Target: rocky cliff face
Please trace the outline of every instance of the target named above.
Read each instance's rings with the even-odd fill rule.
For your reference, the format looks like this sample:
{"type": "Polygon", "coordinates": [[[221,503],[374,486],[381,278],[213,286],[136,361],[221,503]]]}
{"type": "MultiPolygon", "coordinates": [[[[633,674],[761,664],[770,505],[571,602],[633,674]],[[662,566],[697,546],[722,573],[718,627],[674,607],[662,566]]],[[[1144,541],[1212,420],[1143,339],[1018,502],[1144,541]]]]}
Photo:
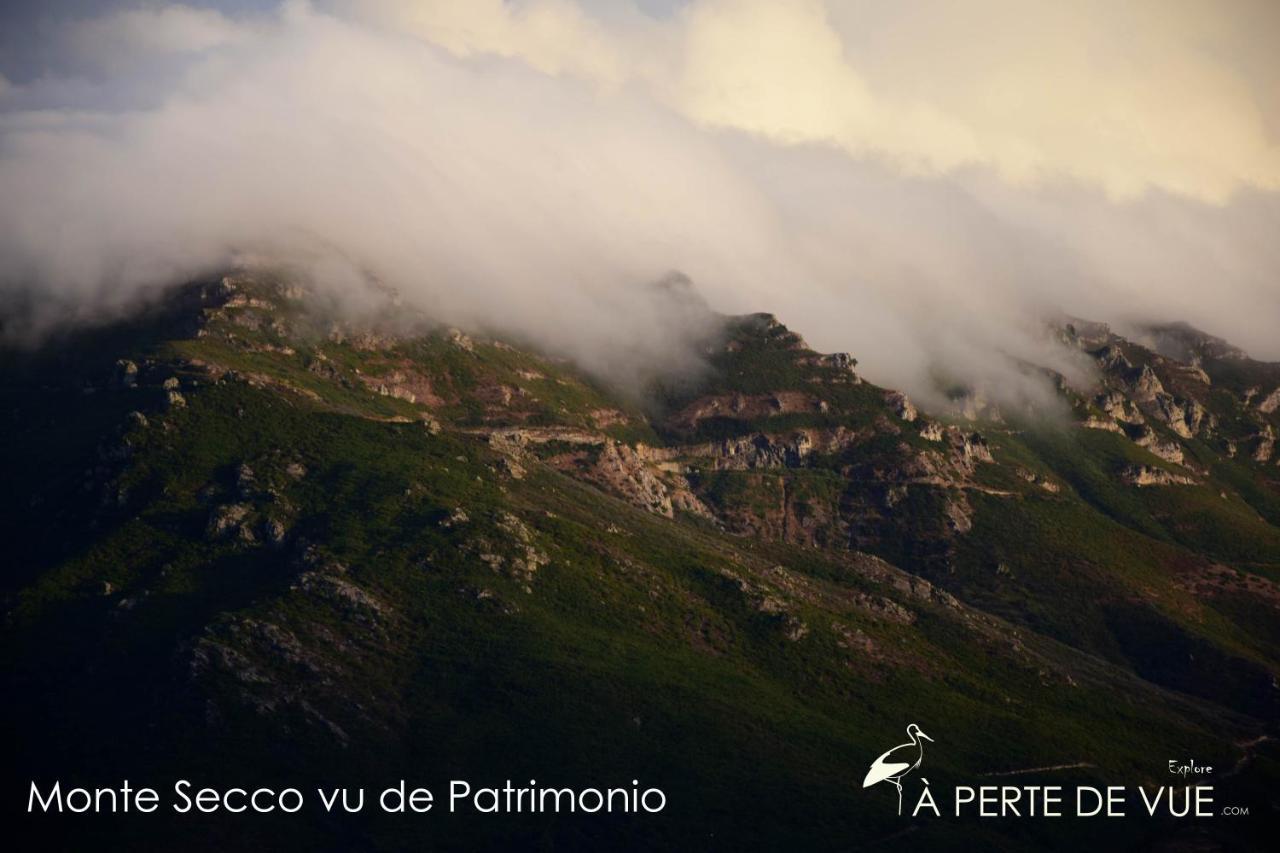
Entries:
{"type": "Polygon", "coordinates": [[[1241,350],[1184,324],[1149,328],[1138,333],[1152,348],[1121,338],[1103,324],[1088,324],[1088,334],[1080,334],[1072,323],[1064,326],[1062,340],[1089,353],[1099,368],[1095,387],[1074,392],[1076,410],[1087,426],[1122,434],[1165,461],[1194,471],[1186,450],[1189,440],[1211,449],[1213,453],[1233,459],[1244,449],[1254,462],[1270,462],[1275,408],[1267,402],[1273,384],[1280,381],[1278,366],[1253,361],[1241,350]]]}

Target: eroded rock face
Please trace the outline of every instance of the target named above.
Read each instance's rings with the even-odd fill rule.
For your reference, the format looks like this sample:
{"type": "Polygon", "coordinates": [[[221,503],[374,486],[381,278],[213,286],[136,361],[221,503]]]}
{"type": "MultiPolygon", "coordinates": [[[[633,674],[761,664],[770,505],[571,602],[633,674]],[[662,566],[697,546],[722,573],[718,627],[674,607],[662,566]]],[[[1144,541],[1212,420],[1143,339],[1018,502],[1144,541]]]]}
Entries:
{"type": "MultiPolygon", "coordinates": [[[[1088,351],[1100,369],[1101,390],[1089,396],[1089,403],[1102,411],[1103,416],[1083,414],[1083,426],[1125,433],[1161,458],[1181,464],[1185,450],[1175,441],[1162,440],[1140,426],[1163,425],[1181,439],[1197,438],[1216,443],[1230,458],[1252,438],[1240,430],[1249,421],[1261,422],[1251,411],[1264,416],[1280,407],[1280,387],[1264,397],[1258,385],[1245,391],[1236,386],[1239,367],[1222,368],[1224,361],[1249,360],[1244,353],[1219,339],[1181,324],[1149,328],[1152,333],[1135,344],[1111,334],[1104,346],[1088,351]],[[1242,418],[1223,421],[1206,407],[1231,407],[1234,396],[1242,418]]],[[[1254,361],[1252,371],[1260,377],[1268,376],[1274,366],[1254,361]]],[[[1264,439],[1252,443],[1266,455],[1264,439]]],[[[1074,339],[1069,335],[1064,338],[1070,344],[1074,339]]]]}
{"type": "Polygon", "coordinates": [[[1135,404],[1119,390],[1112,390],[1101,393],[1093,401],[1102,411],[1117,421],[1132,424],[1140,424],[1144,422],[1144,418],[1141,412],[1135,404]]]}
{"type": "Polygon", "coordinates": [[[905,393],[897,391],[891,391],[886,393],[885,400],[899,417],[908,422],[912,422],[916,420],[918,412],[905,393]]]}
{"type": "Polygon", "coordinates": [[[288,531],[283,522],[277,519],[267,519],[263,525],[263,534],[265,539],[274,546],[279,547],[284,545],[288,531]]]}
{"type": "Polygon", "coordinates": [[[742,470],[764,468],[799,467],[813,450],[814,443],[812,436],[805,432],[797,432],[788,439],[760,434],[743,438],[726,440],[715,445],[711,455],[716,459],[716,467],[725,470],[742,470]]]}
{"type": "Polygon", "coordinates": [[[1257,404],[1257,409],[1262,412],[1268,414],[1275,412],[1280,408],[1280,387],[1277,387],[1268,394],[1260,398],[1257,404]]]}
{"type": "Polygon", "coordinates": [[[962,433],[958,430],[950,434],[952,446],[962,460],[967,470],[972,471],[974,462],[991,463],[995,462],[985,439],[979,432],[962,433]]]}
{"type": "Polygon", "coordinates": [[[1140,433],[1134,438],[1134,442],[1140,446],[1144,447],[1153,454],[1167,461],[1180,464],[1184,461],[1184,454],[1181,445],[1174,441],[1163,439],[1153,430],[1149,427],[1144,427],[1140,433]]]}
{"type": "Polygon", "coordinates": [[[932,421],[922,424],[919,435],[926,440],[936,442],[941,441],[944,436],[944,428],[938,422],[932,421]]]}
{"type": "Polygon", "coordinates": [[[850,384],[861,384],[862,380],[857,374],[855,369],[858,362],[851,354],[842,352],[833,353],[815,356],[806,360],[805,363],[838,371],[838,380],[850,384]]]}
{"type": "Polygon", "coordinates": [[[1196,481],[1190,476],[1173,473],[1161,468],[1142,465],[1132,465],[1124,467],[1120,474],[1121,480],[1130,485],[1141,487],[1175,485],[1194,485],[1196,481]]]}
{"type": "Polygon", "coordinates": [[[115,368],[114,379],[115,384],[121,388],[132,388],[137,386],[139,371],[138,365],[134,361],[126,359],[121,359],[116,362],[115,368]]]}
{"type": "Polygon", "coordinates": [[[945,506],[945,511],[948,523],[955,532],[959,534],[969,533],[973,526],[973,510],[962,490],[949,493],[945,506]]]}
{"type": "Polygon", "coordinates": [[[1134,366],[1119,345],[1112,343],[1092,353],[1093,357],[1104,372],[1113,376],[1122,378],[1132,374],[1134,366]]]}
{"type": "Polygon", "coordinates": [[[251,542],[254,538],[252,531],[245,523],[251,511],[251,507],[247,504],[239,503],[220,506],[213,511],[206,526],[206,536],[211,539],[223,539],[235,536],[251,542]]]}
{"type": "Polygon", "coordinates": [[[1255,438],[1252,457],[1255,461],[1263,463],[1270,461],[1274,453],[1275,445],[1275,430],[1268,424],[1264,424],[1262,429],[1255,438]]]}
{"type": "Polygon", "coordinates": [[[589,472],[589,476],[608,490],[616,493],[633,504],[661,516],[673,518],[674,510],[670,490],[646,463],[645,459],[633,448],[615,441],[607,441],[596,462],[589,472]]]}
{"type": "Polygon", "coordinates": [[[1165,393],[1163,385],[1153,370],[1149,366],[1144,364],[1134,372],[1130,373],[1126,378],[1130,385],[1134,399],[1140,402],[1152,402],[1165,393]]]}
{"type": "Polygon", "coordinates": [[[1156,416],[1182,438],[1191,438],[1197,435],[1203,428],[1211,425],[1212,419],[1201,404],[1193,399],[1176,397],[1166,394],[1161,394],[1154,399],[1156,416]]]}
{"type": "Polygon", "coordinates": [[[1108,418],[1100,418],[1096,416],[1090,416],[1080,423],[1083,428],[1094,429],[1123,434],[1124,430],[1114,419],[1108,418]]]}

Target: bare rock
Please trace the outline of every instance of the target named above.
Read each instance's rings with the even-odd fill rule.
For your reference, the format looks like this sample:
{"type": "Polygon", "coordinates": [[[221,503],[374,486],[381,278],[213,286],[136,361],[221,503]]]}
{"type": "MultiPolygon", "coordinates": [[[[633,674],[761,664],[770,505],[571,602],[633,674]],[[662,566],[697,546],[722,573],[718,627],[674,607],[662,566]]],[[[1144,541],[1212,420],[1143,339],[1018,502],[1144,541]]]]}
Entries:
{"type": "Polygon", "coordinates": [[[588,477],[609,490],[615,492],[631,503],[655,514],[670,518],[675,514],[669,489],[649,467],[638,451],[625,444],[610,440],[605,444],[595,464],[588,473],[588,477]]]}
{"type": "Polygon", "coordinates": [[[452,328],[447,331],[447,337],[450,343],[461,350],[468,352],[474,352],[474,344],[472,339],[460,330],[455,328],[452,328]]]}
{"type": "Polygon", "coordinates": [[[944,429],[941,424],[935,421],[927,421],[921,427],[919,435],[926,440],[936,442],[941,441],[944,436],[944,429]]]}
{"type": "Polygon", "coordinates": [[[1111,390],[1100,394],[1094,398],[1094,404],[1105,413],[1116,421],[1132,424],[1141,424],[1144,420],[1142,413],[1125,394],[1118,390],[1111,390]]]}
{"type": "Polygon", "coordinates": [[[121,359],[115,362],[115,369],[113,381],[116,386],[122,388],[133,388],[137,386],[139,370],[138,365],[131,360],[125,359],[121,359]]]}
{"type": "Polygon", "coordinates": [[[1174,485],[1194,485],[1196,481],[1192,477],[1171,472],[1164,469],[1141,465],[1130,465],[1122,469],[1120,476],[1122,481],[1127,484],[1140,487],[1174,485]]]}
{"type": "Polygon", "coordinates": [[[1182,438],[1192,438],[1200,432],[1202,427],[1208,425],[1211,419],[1205,409],[1194,399],[1177,397],[1167,394],[1160,394],[1155,398],[1156,416],[1182,438]]]}
{"type": "Polygon", "coordinates": [[[263,533],[265,540],[274,546],[278,547],[284,544],[287,534],[287,530],[285,526],[280,520],[274,519],[269,519],[263,523],[263,533]]]}
{"type": "Polygon", "coordinates": [[[890,391],[885,394],[885,400],[893,411],[903,420],[909,422],[915,421],[918,415],[918,411],[905,394],[899,391],[890,391]]]}
{"type": "Polygon", "coordinates": [[[1269,461],[1273,456],[1275,447],[1275,433],[1270,424],[1264,424],[1263,428],[1255,438],[1255,444],[1252,457],[1255,461],[1264,463],[1269,461]]]}
{"type": "Polygon", "coordinates": [[[212,540],[229,538],[234,535],[240,534],[241,538],[252,539],[252,534],[244,524],[251,511],[250,505],[244,504],[229,504],[216,507],[211,515],[206,528],[206,537],[212,540]]]}
{"type": "Polygon", "coordinates": [[[468,523],[470,519],[468,515],[462,507],[455,507],[445,519],[441,521],[441,526],[447,529],[452,529],[468,523]]]}
{"type": "Polygon", "coordinates": [[[1163,439],[1153,430],[1148,427],[1144,428],[1133,441],[1140,446],[1145,447],[1148,451],[1165,460],[1180,465],[1184,460],[1183,448],[1177,442],[1163,439]]]}
{"type": "Polygon", "coordinates": [[[1140,402],[1152,402],[1159,396],[1164,394],[1165,390],[1159,379],[1149,365],[1144,364],[1127,378],[1134,398],[1140,402]]]}
{"type": "Polygon", "coordinates": [[[1260,398],[1257,407],[1259,411],[1269,414],[1274,412],[1280,408],[1280,387],[1278,387],[1264,397],[1260,398]]]}
{"type": "Polygon", "coordinates": [[[1083,428],[1094,429],[1123,434],[1124,430],[1113,418],[1101,418],[1091,415],[1080,423],[1083,428]]]}

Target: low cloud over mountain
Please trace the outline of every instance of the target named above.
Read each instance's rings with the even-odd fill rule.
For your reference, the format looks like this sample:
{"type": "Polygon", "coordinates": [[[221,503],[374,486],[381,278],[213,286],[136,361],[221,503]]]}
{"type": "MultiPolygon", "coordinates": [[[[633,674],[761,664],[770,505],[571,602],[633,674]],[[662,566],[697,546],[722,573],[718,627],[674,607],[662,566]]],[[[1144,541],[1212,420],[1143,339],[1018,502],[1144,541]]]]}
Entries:
{"type": "Polygon", "coordinates": [[[89,14],[73,6],[29,11],[28,44],[4,38],[0,83],[0,293],[17,310],[4,332],[17,338],[127,310],[158,286],[246,258],[301,266],[340,293],[373,276],[448,322],[505,328],[620,378],[688,365],[699,324],[647,284],[678,268],[716,310],[772,310],[825,350],[853,350],[870,378],[931,400],[939,379],[985,387],[995,397],[1037,394],[1020,360],[1076,371],[1074,358],[1040,334],[1040,320],[1059,311],[1124,322],[1187,319],[1265,358],[1278,358],[1280,153],[1275,143],[1279,65],[1261,41],[1276,12],[1266,4],[1075,4],[1057,11],[992,1],[960,12],[940,4],[697,1],[683,5],[569,2],[382,3],[128,5],[89,14]]]}

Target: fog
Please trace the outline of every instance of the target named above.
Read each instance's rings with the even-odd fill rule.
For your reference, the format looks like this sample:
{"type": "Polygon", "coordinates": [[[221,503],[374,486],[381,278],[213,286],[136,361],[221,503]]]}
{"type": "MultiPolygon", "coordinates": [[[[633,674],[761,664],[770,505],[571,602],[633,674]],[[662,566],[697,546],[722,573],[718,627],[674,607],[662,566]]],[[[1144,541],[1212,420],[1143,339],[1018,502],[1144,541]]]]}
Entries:
{"type": "Polygon", "coordinates": [[[1050,342],[1043,321],[1061,312],[1119,323],[1186,320],[1266,358],[1280,359],[1280,158],[1274,140],[1276,61],[1255,42],[1269,7],[1223,4],[1132,4],[1120,28],[1101,3],[1029,17],[1026,4],[980,3],[992,25],[986,42],[943,4],[694,1],[688,4],[533,2],[412,3],[380,0],[252,7],[132,5],[41,20],[37,44],[0,52],[0,294],[12,313],[3,333],[28,342],[57,327],[118,316],[177,281],[246,260],[300,267],[324,287],[351,294],[372,276],[444,322],[517,334],[625,385],[650,372],[692,369],[702,318],[649,284],[679,269],[717,312],[771,311],[819,349],[853,352],[867,377],[941,406],[938,382],[968,384],[1001,401],[1043,400],[1048,385],[1019,365],[1031,361],[1085,379],[1079,360],[1050,342]],[[1139,27],[1129,59],[1113,31],[1139,27]]]}

